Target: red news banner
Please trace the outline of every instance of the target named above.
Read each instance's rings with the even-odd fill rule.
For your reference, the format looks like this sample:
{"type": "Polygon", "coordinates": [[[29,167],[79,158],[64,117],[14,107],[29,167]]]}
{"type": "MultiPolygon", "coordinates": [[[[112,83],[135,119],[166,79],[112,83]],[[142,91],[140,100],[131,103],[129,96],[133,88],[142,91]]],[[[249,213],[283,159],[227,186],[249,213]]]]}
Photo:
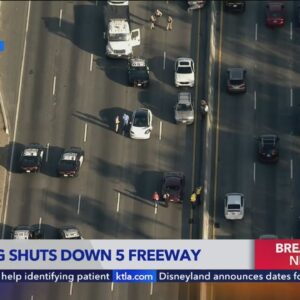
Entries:
{"type": "Polygon", "coordinates": [[[300,270],[300,240],[255,240],[255,270],[300,270]]]}

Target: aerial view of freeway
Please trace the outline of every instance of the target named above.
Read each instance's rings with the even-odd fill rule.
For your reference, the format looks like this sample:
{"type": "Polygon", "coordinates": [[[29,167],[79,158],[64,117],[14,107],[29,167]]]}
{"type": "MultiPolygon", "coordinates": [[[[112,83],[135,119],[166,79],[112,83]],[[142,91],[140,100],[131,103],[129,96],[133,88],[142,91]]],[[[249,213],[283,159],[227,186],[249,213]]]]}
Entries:
{"type": "MultiPolygon", "coordinates": [[[[299,136],[300,132],[300,1],[110,1],[0,1],[0,32],[6,48],[0,54],[0,101],[1,105],[0,160],[0,211],[2,239],[194,239],[228,239],[299,238],[300,192],[297,183],[300,176],[299,136]]],[[[139,284],[111,283],[69,283],[1,284],[0,300],[51,299],[156,299],[252,299],[296,299],[300,288],[293,284],[266,285],[227,283],[193,284],[169,283],[139,284]]]]}

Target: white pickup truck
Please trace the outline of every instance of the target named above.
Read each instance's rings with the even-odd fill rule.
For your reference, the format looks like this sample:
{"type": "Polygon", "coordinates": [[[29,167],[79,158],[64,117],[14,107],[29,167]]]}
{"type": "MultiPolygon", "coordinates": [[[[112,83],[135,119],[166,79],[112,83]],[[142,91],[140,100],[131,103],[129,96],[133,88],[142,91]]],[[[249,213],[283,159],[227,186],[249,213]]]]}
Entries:
{"type": "Polygon", "coordinates": [[[126,58],[130,57],[133,53],[133,47],[140,45],[140,29],[135,29],[130,31],[129,23],[127,19],[117,18],[119,19],[110,19],[108,23],[107,30],[105,36],[107,40],[106,51],[106,56],[113,58],[126,58]]]}

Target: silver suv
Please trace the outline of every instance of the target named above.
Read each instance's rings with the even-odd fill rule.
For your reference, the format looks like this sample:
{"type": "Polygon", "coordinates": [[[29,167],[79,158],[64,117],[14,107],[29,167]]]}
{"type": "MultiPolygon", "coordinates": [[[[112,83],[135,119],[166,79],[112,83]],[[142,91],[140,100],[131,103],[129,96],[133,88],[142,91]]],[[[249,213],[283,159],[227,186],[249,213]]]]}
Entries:
{"type": "Polygon", "coordinates": [[[224,206],[224,214],[226,219],[231,220],[238,220],[243,219],[244,215],[244,195],[240,193],[229,193],[225,195],[224,206]]]}
{"type": "Polygon", "coordinates": [[[174,107],[175,115],[174,115],[176,123],[181,123],[186,124],[188,125],[193,123],[194,121],[194,109],[192,103],[191,97],[191,93],[189,92],[180,92],[178,95],[178,99],[177,103],[174,107]]]}

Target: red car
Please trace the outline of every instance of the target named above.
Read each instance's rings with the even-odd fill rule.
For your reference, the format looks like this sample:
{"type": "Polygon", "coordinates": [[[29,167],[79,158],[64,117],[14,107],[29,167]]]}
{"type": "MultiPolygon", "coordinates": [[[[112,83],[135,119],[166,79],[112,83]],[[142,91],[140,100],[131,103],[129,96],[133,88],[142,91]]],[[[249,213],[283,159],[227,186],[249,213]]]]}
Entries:
{"type": "Polygon", "coordinates": [[[285,14],[284,5],[280,2],[271,2],[266,5],[266,25],[270,27],[280,27],[284,25],[285,21],[285,14]]]}
{"type": "Polygon", "coordinates": [[[182,203],[183,198],[185,181],[185,177],[183,173],[181,172],[165,172],[163,176],[162,183],[162,198],[164,194],[169,194],[169,201],[172,202],[182,203]]]}

